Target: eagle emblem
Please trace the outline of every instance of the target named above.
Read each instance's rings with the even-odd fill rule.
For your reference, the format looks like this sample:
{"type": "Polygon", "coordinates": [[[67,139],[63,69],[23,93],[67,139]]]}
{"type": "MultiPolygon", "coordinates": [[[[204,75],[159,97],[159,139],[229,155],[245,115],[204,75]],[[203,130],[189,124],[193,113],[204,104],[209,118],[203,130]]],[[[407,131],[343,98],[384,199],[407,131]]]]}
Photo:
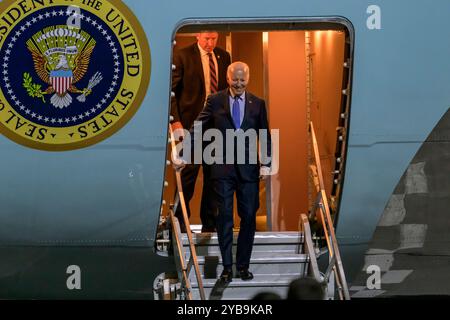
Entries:
{"type": "Polygon", "coordinates": [[[92,93],[92,88],[102,80],[102,75],[98,72],[91,78],[87,87],[80,91],[76,86],[84,77],[88,70],[91,56],[95,48],[96,42],[90,35],[81,30],[70,29],[66,26],[52,26],[40,31],[27,41],[27,47],[32,57],[35,71],[39,77],[48,87],[43,92],[40,85],[32,83],[32,78],[29,73],[25,73],[23,86],[31,97],[41,98],[45,102],[44,95],[52,95],[50,101],[53,106],[60,109],[70,106],[73,100],[70,93],[77,94],[81,94],[76,98],[81,102],[85,102],[88,95],[92,93]]]}
{"type": "Polygon", "coordinates": [[[101,142],[120,130],[133,118],[147,96],[151,72],[151,58],[147,35],[138,20],[122,1],[102,1],[93,6],[92,1],[66,0],[25,1],[21,0],[0,0],[0,134],[24,146],[47,151],[64,151],[84,148],[101,142]]]}

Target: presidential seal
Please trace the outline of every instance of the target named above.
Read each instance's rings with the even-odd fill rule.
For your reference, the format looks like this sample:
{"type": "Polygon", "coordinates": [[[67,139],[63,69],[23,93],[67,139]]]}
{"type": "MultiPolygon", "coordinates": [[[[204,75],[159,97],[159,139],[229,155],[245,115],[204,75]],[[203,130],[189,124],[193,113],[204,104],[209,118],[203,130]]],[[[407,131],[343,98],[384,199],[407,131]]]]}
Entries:
{"type": "Polygon", "coordinates": [[[70,150],[86,147],[102,141],[124,126],[136,112],[142,102],[148,87],[150,75],[150,54],[147,39],[137,19],[121,1],[115,0],[17,0],[0,3],[0,132],[11,140],[26,146],[42,150],[57,151],[70,150]]]}

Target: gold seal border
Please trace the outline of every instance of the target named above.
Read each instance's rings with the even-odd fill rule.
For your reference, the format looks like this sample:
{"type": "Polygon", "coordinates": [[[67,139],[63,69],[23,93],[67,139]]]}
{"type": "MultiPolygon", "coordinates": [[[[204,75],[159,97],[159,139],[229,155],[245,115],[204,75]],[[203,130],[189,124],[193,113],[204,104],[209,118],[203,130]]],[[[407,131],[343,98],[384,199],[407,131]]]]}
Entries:
{"type": "MultiPolygon", "coordinates": [[[[25,138],[15,133],[4,125],[0,123],[0,133],[15,142],[24,146],[34,149],[46,151],[67,151],[85,148],[96,144],[106,139],[116,133],[125,126],[134,115],[140,107],[147,93],[150,81],[151,67],[151,54],[147,37],[140,22],[131,10],[120,0],[106,0],[118,9],[121,14],[128,20],[136,34],[142,54],[142,71],[141,81],[133,100],[127,111],[109,128],[91,138],[87,138],[83,140],[75,142],[60,144],[50,144],[25,138]]],[[[20,1],[16,0],[13,2],[4,1],[0,2],[0,12],[2,12],[15,3],[20,1]]],[[[58,3],[54,6],[61,5],[70,5],[63,3],[58,3]]],[[[110,104],[105,110],[111,106],[110,104]]]]}

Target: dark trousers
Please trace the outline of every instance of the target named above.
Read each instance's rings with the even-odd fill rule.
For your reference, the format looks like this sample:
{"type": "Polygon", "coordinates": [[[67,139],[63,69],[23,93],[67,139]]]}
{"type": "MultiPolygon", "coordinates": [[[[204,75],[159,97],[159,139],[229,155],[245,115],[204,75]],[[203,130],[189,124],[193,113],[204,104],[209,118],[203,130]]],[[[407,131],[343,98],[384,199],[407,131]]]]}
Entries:
{"type": "MultiPolygon", "coordinates": [[[[215,228],[216,222],[214,212],[214,203],[212,193],[212,187],[210,184],[210,180],[208,176],[208,170],[204,166],[203,175],[203,184],[200,214],[202,225],[202,229],[210,229],[215,228]]],[[[189,218],[191,216],[189,203],[193,196],[195,188],[195,184],[201,165],[195,164],[188,164],[181,172],[181,176],[183,192],[187,210],[188,216],[189,218]]],[[[179,204],[176,211],[175,215],[179,220],[181,225],[184,225],[184,221],[182,217],[182,211],[181,204],[179,204]]]]}
{"type": "Polygon", "coordinates": [[[241,219],[237,245],[236,262],[236,266],[238,270],[248,268],[252,251],[256,226],[256,213],[259,207],[259,182],[245,182],[235,173],[222,179],[214,180],[214,196],[218,212],[216,229],[217,228],[218,237],[224,268],[231,268],[233,261],[232,256],[233,234],[233,196],[236,192],[238,214],[241,219]]]}

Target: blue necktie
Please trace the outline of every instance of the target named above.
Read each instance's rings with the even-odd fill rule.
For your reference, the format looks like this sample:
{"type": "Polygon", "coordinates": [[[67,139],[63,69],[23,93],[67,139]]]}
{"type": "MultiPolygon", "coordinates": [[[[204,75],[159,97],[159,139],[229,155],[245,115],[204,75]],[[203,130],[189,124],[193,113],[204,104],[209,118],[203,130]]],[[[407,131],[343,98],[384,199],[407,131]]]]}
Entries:
{"type": "Polygon", "coordinates": [[[233,106],[232,115],[234,124],[235,124],[236,129],[239,129],[240,127],[240,113],[239,102],[240,96],[238,96],[236,95],[234,99],[233,106]]]}

